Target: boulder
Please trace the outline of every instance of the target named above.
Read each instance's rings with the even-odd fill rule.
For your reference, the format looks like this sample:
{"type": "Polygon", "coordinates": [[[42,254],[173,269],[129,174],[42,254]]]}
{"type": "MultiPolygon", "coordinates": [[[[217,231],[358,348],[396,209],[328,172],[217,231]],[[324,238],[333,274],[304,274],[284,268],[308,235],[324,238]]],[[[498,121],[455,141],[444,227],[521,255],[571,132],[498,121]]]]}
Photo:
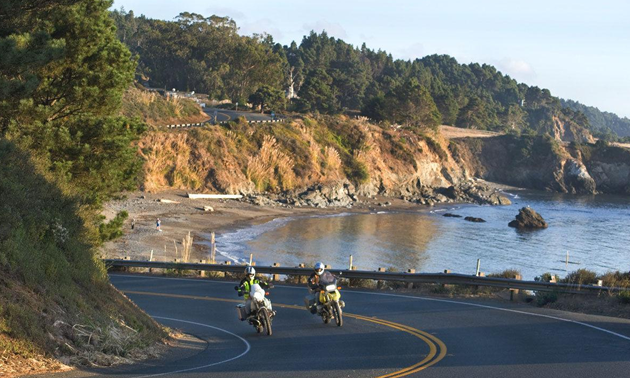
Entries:
{"type": "Polygon", "coordinates": [[[485,220],[481,218],[473,217],[467,216],[469,217],[465,217],[464,220],[472,222],[482,223],[486,222],[485,220]]]}
{"type": "Polygon", "coordinates": [[[519,210],[519,214],[517,215],[515,220],[511,221],[508,226],[517,228],[534,229],[543,228],[547,228],[548,226],[544,219],[536,212],[532,209],[528,207],[524,207],[519,210]]]}
{"type": "Polygon", "coordinates": [[[461,218],[463,216],[451,213],[446,213],[442,216],[447,217],[461,218]]]}

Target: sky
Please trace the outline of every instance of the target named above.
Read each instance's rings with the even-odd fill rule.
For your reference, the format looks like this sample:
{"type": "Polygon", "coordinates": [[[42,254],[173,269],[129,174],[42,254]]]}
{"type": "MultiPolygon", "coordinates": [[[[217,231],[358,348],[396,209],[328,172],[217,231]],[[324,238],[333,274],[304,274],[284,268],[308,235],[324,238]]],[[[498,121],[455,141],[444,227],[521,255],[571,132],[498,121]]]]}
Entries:
{"type": "Polygon", "coordinates": [[[385,50],[398,59],[414,59],[433,54],[447,54],[454,57],[461,63],[477,62],[491,64],[520,82],[549,89],[554,96],[573,100],[630,118],[630,0],[571,0],[477,0],[392,0],[386,1],[364,0],[320,0],[316,1],[288,0],[252,0],[226,1],[204,0],[114,0],[114,8],[134,11],[136,16],[143,14],[150,18],[172,20],[180,13],[186,11],[205,15],[228,16],[235,20],[242,34],[248,35],[265,32],[272,35],[275,41],[286,45],[294,41],[298,43],[312,30],[318,32],[325,30],[328,34],[358,46],[365,42],[368,48],[385,50]]]}

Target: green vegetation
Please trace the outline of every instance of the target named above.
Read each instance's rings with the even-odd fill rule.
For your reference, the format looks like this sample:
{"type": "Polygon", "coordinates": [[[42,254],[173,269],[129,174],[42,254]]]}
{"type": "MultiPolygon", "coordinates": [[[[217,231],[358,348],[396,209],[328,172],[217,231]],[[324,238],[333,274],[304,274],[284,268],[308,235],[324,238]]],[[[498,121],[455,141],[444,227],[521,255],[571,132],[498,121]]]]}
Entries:
{"type": "Polygon", "coordinates": [[[561,100],[562,106],[584,114],[592,127],[593,134],[597,137],[609,141],[627,140],[630,135],[630,120],[626,117],[622,118],[613,113],[602,111],[595,107],[587,106],[575,101],[569,100],[561,100]]]}
{"type": "Polygon", "coordinates": [[[298,96],[289,103],[289,111],[334,114],[360,110],[373,120],[399,124],[411,128],[435,128],[439,123],[469,128],[519,132],[526,130],[539,134],[552,133],[557,121],[571,126],[577,134],[588,134],[589,121],[582,113],[563,108],[559,99],[552,96],[548,90],[519,83],[488,64],[459,64],[454,58],[444,55],[433,55],[412,61],[396,60],[385,51],[353,46],[324,32],[320,34],[312,32],[298,44],[294,42],[287,46],[275,43],[270,35],[240,36],[235,22],[229,18],[216,16],[207,17],[192,13],[182,13],[173,21],[154,20],[128,12],[115,10],[111,14],[118,27],[118,36],[137,57],[139,64],[136,74],[139,79],[149,81],[153,87],[186,89],[209,94],[211,98],[227,99],[244,104],[247,98],[257,105],[263,103],[259,89],[268,94],[273,90],[283,92],[291,87],[298,96]]]}
{"type": "MultiPolygon", "coordinates": [[[[120,211],[109,223],[101,223],[99,226],[99,238],[102,243],[108,241],[113,240],[123,235],[122,228],[124,222],[128,217],[128,213],[125,211],[120,211]]],[[[106,218],[103,215],[102,219],[106,218]]]]}
{"type": "Polygon", "coordinates": [[[270,111],[277,111],[282,110],[286,107],[284,93],[280,90],[274,88],[267,85],[263,85],[256,90],[253,94],[249,96],[249,102],[255,107],[259,107],[261,112],[270,111]]]}
{"type": "Polygon", "coordinates": [[[74,354],[77,359],[85,354],[97,358],[99,353],[124,355],[135,347],[147,345],[165,336],[156,324],[109,285],[104,267],[95,254],[104,234],[111,238],[125,214],[120,214],[116,221],[103,227],[107,232],[99,236],[100,204],[123,190],[135,187],[141,163],[134,146],[144,129],[144,124],[118,115],[122,93],[132,82],[135,63],[126,47],[116,38],[114,25],[109,16],[110,0],[25,0],[0,3],[0,123],[0,297],[0,357],[5,361],[15,361],[42,353],[51,355],[74,354]],[[89,347],[85,335],[95,335],[89,347]]]}

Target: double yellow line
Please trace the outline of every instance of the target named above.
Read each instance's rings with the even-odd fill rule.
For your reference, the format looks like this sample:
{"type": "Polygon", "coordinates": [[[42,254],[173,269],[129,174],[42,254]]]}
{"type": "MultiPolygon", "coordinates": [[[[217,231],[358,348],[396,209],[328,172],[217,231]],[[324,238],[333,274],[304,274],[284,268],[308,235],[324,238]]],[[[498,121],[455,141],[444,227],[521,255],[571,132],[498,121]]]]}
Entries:
{"type": "MultiPolygon", "coordinates": [[[[368,317],[356,314],[344,313],[345,317],[353,318],[359,320],[378,324],[404,332],[414,336],[425,342],[429,347],[429,352],[426,357],[419,362],[406,368],[384,375],[376,377],[379,378],[394,378],[403,377],[418,372],[436,364],[446,356],[447,348],[445,344],[438,338],[428,333],[409,326],[372,317],[368,317]]],[[[242,303],[241,300],[175,294],[134,291],[127,290],[123,293],[129,294],[166,297],[197,300],[226,302],[233,303],[242,303]]],[[[302,306],[273,303],[274,307],[303,310],[302,306]]]]}

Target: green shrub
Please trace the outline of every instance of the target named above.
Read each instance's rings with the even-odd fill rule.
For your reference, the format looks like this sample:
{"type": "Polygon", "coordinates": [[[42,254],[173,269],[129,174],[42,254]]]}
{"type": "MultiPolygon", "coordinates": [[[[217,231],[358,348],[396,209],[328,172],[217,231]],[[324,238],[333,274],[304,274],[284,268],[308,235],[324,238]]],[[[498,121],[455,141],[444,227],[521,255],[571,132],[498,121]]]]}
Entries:
{"type": "Polygon", "coordinates": [[[521,272],[519,270],[515,269],[508,269],[498,273],[489,274],[488,277],[502,278],[513,279],[517,276],[521,276],[521,272]]]}
{"type": "Polygon", "coordinates": [[[618,295],[618,299],[621,304],[630,304],[630,291],[626,290],[625,291],[621,291],[618,295]]]}
{"type": "Polygon", "coordinates": [[[567,283],[581,285],[589,285],[597,282],[597,274],[594,272],[583,268],[573,272],[569,273],[562,281],[563,283],[567,283]]]}
{"type": "Polygon", "coordinates": [[[545,292],[539,291],[535,293],[536,300],[536,304],[541,307],[547,305],[547,304],[556,302],[558,299],[558,293],[556,292],[545,292]]]}
{"type": "Polygon", "coordinates": [[[560,280],[558,275],[553,275],[547,271],[540,276],[535,277],[534,280],[540,282],[550,282],[553,277],[555,277],[555,281],[557,282],[561,281],[560,280]]]}
{"type": "MultiPolygon", "coordinates": [[[[99,238],[102,243],[115,239],[123,235],[122,227],[125,221],[129,216],[127,212],[123,210],[116,215],[110,222],[106,223],[101,223],[99,226],[99,238]]],[[[104,220],[104,217],[100,218],[104,220]]]]}

